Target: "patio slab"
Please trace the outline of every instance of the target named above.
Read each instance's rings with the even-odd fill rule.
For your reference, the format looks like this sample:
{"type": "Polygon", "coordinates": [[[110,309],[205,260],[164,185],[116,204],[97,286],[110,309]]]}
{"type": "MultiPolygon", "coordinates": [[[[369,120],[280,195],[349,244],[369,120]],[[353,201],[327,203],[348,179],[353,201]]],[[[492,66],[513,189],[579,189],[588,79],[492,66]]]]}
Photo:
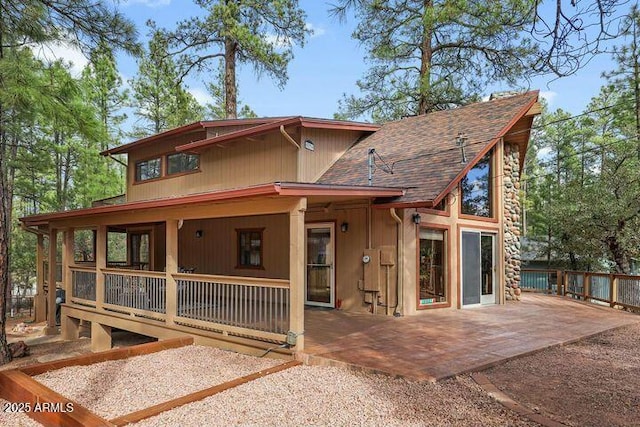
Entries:
{"type": "Polygon", "coordinates": [[[481,370],[507,360],[557,345],[567,344],[601,332],[640,321],[640,316],[618,310],[561,297],[526,293],[522,301],[500,305],[460,310],[432,310],[421,315],[397,318],[344,312],[337,310],[305,309],[305,351],[310,363],[327,364],[343,364],[417,380],[436,381],[460,374],[481,370]]]}

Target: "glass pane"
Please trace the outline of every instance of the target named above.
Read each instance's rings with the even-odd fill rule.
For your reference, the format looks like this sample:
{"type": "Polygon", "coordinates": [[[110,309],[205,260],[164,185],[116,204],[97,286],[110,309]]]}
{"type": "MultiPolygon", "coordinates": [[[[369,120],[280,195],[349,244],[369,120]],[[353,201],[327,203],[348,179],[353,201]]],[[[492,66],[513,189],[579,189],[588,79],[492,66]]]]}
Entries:
{"type": "Polygon", "coordinates": [[[419,305],[427,305],[447,301],[446,286],[444,272],[444,262],[445,258],[444,251],[444,230],[420,229],[420,258],[419,305]]]}
{"type": "Polygon", "coordinates": [[[331,266],[333,254],[331,252],[331,232],[330,228],[309,228],[307,231],[307,301],[330,304],[331,302],[331,266]]]}
{"type": "Polygon", "coordinates": [[[460,211],[464,214],[485,217],[492,217],[491,194],[491,169],[490,165],[491,155],[489,153],[479,161],[467,174],[462,180],[460,185],[462,205],[460,211]]]}
{"type": "Polygon", "coordinates": [[[161,176],[161,158],[152,159],[136,163],[136,181],[142,181],[151,179],[156,178],[161,176]]]}
{"type": "Polygon", "coordinates": [[[198,164],[199,158],[197,154],[177,153],[179,154],[172,154],[167,156],[168,164],[168,174],[173,174],[182,172],[195,170],[198,168],[198,164]]]}
{"type": "Polygon", "coordinates": [[[482,261],[481,259],[482,277],[482,295],[491,295],[494,293],[493,288],[494,287],[493,280],[493,236],[485,235],[481,235],[481,253],[482,261]]]}

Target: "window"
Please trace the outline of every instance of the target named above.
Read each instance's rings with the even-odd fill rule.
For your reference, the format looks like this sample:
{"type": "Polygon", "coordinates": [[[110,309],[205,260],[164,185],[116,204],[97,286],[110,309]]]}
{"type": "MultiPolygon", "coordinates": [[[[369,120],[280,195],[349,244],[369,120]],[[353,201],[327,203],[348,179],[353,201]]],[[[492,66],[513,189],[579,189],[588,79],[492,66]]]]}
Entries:
{"type": "Polygon", "coordinates": [[[237,230],[238,240],[238,268],[263,268],[263,229],[244,229],[240,230],[237,230]]]}
{"type": "Polygon", "coordinates": [[[143,181],[152,179],[160,177],[162,172],[161,162],[161,158],[155,158],[142,161],[136,163],[135,177],[135,181],[143,181]]]}
{"type": "Polygon", "coordinates": [[[167,155],[167,173],[168,175],[191,171],[197,170],[199,166],[199,157],[197,154],[179,153],[167,155]]]}
{"type": "Polygon", "coordinates": [[[467,174],[462,180],[460,185],[461,197],[461,213],[464,214],[489,218],[493,217],[491,178],[491,151],[481,159],[467,174]]]}
{"type": "Polygon", "coordinates": [[[446,279],[445,274],[445,243],[446,231],[437,229],[421,228],[420,233],[419,260],[419,273],[418,306],[428,306],[434,304],[448,302],[448,296],[446,279]]]}

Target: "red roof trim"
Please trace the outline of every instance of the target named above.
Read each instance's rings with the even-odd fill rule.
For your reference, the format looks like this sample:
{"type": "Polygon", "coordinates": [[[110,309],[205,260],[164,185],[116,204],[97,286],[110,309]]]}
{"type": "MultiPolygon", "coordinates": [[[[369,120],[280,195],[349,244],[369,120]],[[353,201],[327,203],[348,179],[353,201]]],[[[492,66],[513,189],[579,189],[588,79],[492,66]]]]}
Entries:
{"type": "Polygon", "coordinates": [[[525,105],[507,124],[489,144],[482,150],[475,157],[454,179],[432,202],[432,206],[437,205],[464,177],[478,161],[495,146],[500,139],[504,137],[509,130],[525,115],[538,100],[539,91],[529,91],[528,94],[536,94],[536,96],[532,98],[530,102],[525,105]]]}
{"type": "Polygon", "coordinates": [[[44,225],[51,221],[104,214],[169,207],[188,204],[193,204],[222,201],[226,200],[253,197],[278,196],[297,196],[301,197],[323,195],[346,196],[384,197],[402,196],[405,190],[399,188],[342,186],[315,184],[281,183],[276,183],[266,184],[242,188],[190,195],[181,197],[158,199],[95,207],[36,215],[20,218],[20,221],[29,226],[44,225]]]}
{"type": "Polygon", "coordinates": [[[350,122],[320,119],[306,118],[299,116],[286,118],[245,129],[206,139],[182,145],[176,147],[175,150],[179,152],[188,151],[196,151],[203,148],[235,139],[257,135],[276,130],[281,126],[289,126],[293,125],[308,128],[360,131],[367,131],[374,132],[380,128],[379,125],[356,122],[350,122]]]}
{"type": "Polygon", "coordinates": [[[185,144],[175,147],[175,150],[179,152],[186,151],[195,151],[204,148],[208,146],[243,137],[255,135],[277,129],[281,126],[286,126],[301,122],[301,117],[289,117],[280,120],[228,133],[214,137],[185,144]]]}
{"type": "Polygon", "coordinates": [[[185,125],[153,135],[101,152],[105,156],[112,154],[119,154],[127,152],[133,148],[137,148],[160,139],[170,136],[201,129],[247,124],[252,125],[258,125],[279,120],[283,118],[262,118],[258,119],[229,119],[210,121],[201,121],[185,125]]]}

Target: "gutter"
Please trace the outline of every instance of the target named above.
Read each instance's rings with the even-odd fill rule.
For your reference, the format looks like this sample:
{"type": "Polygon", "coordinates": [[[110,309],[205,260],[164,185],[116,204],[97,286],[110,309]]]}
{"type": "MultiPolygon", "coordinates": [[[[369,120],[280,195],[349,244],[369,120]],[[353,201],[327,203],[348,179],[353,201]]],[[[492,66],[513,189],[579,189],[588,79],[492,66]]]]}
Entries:
{"type": "Polygon", "coordinates": [[[403,269],[402,267],[404,259],[404,244],[403,221],[397,214],[395,208],[390,208],[390,214],[396,223],[397,225],[397,246],[398,250],[397,257],[398,258],[397,265],[397,279],[396,306],[394,312],[394,316],[399,317],[403,311],[403,305],[401,304],[403,287],[403,269]],[[401,309],[398,311],[398,306],[401,309]]]}

